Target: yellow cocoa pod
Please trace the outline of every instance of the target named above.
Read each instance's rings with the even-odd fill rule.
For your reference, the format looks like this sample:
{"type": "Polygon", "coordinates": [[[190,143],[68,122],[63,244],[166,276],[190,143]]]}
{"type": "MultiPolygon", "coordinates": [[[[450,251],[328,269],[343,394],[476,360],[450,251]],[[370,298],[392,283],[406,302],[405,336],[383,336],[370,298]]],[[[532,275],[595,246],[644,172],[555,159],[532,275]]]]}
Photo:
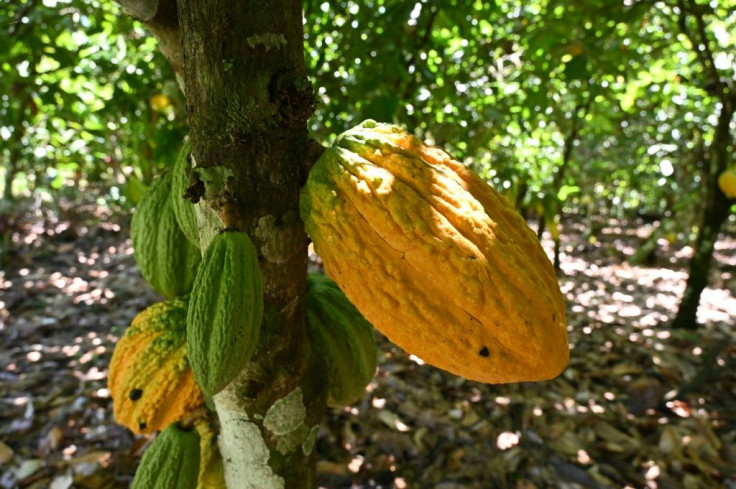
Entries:
{"type": "Polygon", "coordinates": [[[718,179],[718,185],[721,190],[727,197],[732,198],[736,198],[736,170],[728,169],[721,173],[718,179]]]}
{"type": "Polygon", "coordinates": [[[177,421],[204,403],[204,396],[196,383],[187,357],[186,346],[186,327],[187,301],[182,299],[173,299],[154,304],[137,315],[116,346],[109,366],[108,386],[113,402],[114,415],[117,422],[137,433],[149,433],[160,430],[177,421]]]}
{"type": "Polygon", "coordinates": [[[398,127],[367,121],[341,135],[313,166],[301,196],[300,212],[325,269],[363,316],[394,343],[430,364],[469,379],[491,383],[542,380],[557,376],[569,362],[564,301],[552,266],[536,236],[505,198],[442,149],[428,145],[398,127]]]}

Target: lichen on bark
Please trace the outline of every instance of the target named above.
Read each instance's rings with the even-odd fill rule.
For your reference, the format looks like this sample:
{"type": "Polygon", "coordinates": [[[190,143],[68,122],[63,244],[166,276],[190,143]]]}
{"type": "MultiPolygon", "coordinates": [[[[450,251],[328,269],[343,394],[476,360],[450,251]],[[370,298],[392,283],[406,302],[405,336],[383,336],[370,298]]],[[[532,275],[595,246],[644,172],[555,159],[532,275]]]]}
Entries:
{"type": "Polygon", "coordinates": [[[268,463],[270,455],[269,449],[263,436],[257,424],[249,419],[242,406],[231,391],[224,391],[214,397],[221,426],[228,428],[222,430],[218,438],[218,444],[224,459],[224,472],[227,485],[231,488],[256,489],[281,489],[285,487],[283,478],[273,472],[268,463]],[[234,456],[227,454],[239,454],[234,456]]]}

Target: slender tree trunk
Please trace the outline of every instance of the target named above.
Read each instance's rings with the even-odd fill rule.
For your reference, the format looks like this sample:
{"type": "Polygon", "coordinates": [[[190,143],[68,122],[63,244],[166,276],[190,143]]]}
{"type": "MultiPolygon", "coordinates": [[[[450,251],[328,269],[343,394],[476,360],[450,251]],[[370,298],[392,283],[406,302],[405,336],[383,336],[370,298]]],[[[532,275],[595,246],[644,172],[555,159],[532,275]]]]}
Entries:
{"type": "Polygon", "coordinates": [[[13,202],[13,196],[12,189],[13,185],[17,172],[17,165],[18,161],[13,154],[16,151],[12,150],[10,160],[5,172],[4,179],[5,179],[2,199],[9,202],[13,202]]]}
{"type": "MultiPolygon", "coordinates": [[[[553,182],[553,190],[558,192],[567,174],[571,162],[574,145],[578,138],[582,127],[581,121],[584,121],[590,107],[592,96],[588,95],[584,102],[579,102],[576,106],[573,112],[570,131],[565,138],[563,149],[563,160],[554,177],[553,182]]],[[[556,231],[553,235],[553,265],[556,272],[560,272],[560,261],[561,241],[560,243],[562,220],[562,204],[555,196],[555,218],[557,222],[550,223],[556,227],[556,231]]]]}
{"type": "Polygon", "coordinates": [[[690,263],[688,280],[684,294],[677,313],[671,325],[674,328],[697,329],[697,311],[702,292],[707,285],[708,275],[712,261],[713,250],[723,223],[730,213],[730,201],[720,190],[717,183],[718,176],[725,170],[731,157],[730,150],[733,143],[730,127],[736,105],[736,97],[732,77],[718,69],[708,32],[705,17],[708,13],[694,0],[678,0],[679,15],[678,24],[681,32],[689,38],[694,52],[703,70],[704,78],[701,82],[710,95],[718,99],[721,106],[714,137],[709,147],[709,163],[705,170],[706,200],[701,224],[695,246],[695,253],[690,263]]]}
{"type": "MultiPolygon", "coordinates": [[[[265,314],[258,348],[246,370],[214,399],[221,428],[218,441],[223,457],[228,488],[314,488],[316,455],[314,444],[325,401],[323,373],[313,366],[306,337],[304,306],[307,254],[307,240],[298,211],[298,196],[309,166],[309,146],[306,123],[313,110],[313,94],[304,69],[301,1],[295,0],[277,2],[234,0],[178,0],[179,25],[182,41],[184,82],[186,87],[194,170],[200,181],[200,203],[216,213],[224,227],[245,230],[257,246],[264,289],[265,314]]],[[[202,232],[203,247],[211,234],[202,232]]]]}
{"type": "MultiPolygon", "coordinates": [[[[26,128],[33,116],[29,111],[32,103],[32,97],[31,90],[25,85],[17,86],[15,97],[20,96],[20,101],[17,112],[17,116],[9,142],[8,146],[10,149],[9,159],[5,174],[5,186],[3,192],[3,199],[9,202],[13,201],[12,187],[17,174],[21,169],[22,151],[23,147],[22,140],[26,133],[26,128]]],[[[35,76],[35,68],[32,68],[31,73],[32,77],[35,76]]]]}
{"type": "Polygon", "coordinates": [[[729,147],[732,143],[730,127],[734,112],[734,103],[727,98],[720,111],[714,138],[709,149],[710,164],[706,168],[706,183],[707,187],[705,209],[695,245],[695,252],[689,264],[689,275],[684,294],[677,313],[671,324],[672,328],[697,329],[697,312],[701,295],[707,284],[714,248],[722,225],[729,216],[731,203],[719,188],[717,182],[718,177],[727,167],[730,156],[729,147]]]}
{"type": "Polygon", "coordinates": [[[546,222],[544,214],[540,215],[538,219],[537,234],[538,239],[542,239],[544,232],[546,228],[546,222]]]}

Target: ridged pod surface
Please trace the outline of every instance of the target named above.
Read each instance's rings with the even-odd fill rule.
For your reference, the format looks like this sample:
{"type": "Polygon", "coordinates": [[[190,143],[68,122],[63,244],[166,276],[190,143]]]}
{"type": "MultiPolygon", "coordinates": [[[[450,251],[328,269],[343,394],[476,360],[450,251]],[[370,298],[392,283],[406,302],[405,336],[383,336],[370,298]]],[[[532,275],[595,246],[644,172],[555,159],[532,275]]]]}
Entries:
{"type": "Polygon", "coordinates": [[[552,266],[537,238],[505,198],[440,148],[430,146],[403,130],[390,125],[367,121],[341,135],[313,166],[300,198],[301,217],[327,272],[368,321],[399,346],[428,363],[471,380],[494,383],[550,379],[560,373],[569,361],[564,301],[552,266]]]}
{"type": "Polygon", "coordinates": [[[199,435],[194,428],[186,430],[179,428],[176,424],[172,424],[161,432],[150,447],[145,451],[140,464],[137,469],[130,489],[193,489],[197,488],[200,459],[200,450],[199,435]]]}
{"type": "Polygon", "coordinates": [[[731,169],[727,169],[719,175],[718,182],[719,187],[726,196],[730,198],[736,198],[736,170],[731,169]]]}
{"type": "Polygon", "coordinates": [[[249,361],[258,341],[263,311],[263,296],[257,251],[246,233],[237,231],[227,231],[215,236],[205,251],[191,294],[187,319],[187,344],[190,360],[196,379],[206,396],[212,396],[221,391],[249,361]]]}
{"type": "Polygon", "coordinates": [[[132,323],[116,346],[109,366],[108,386],[113,402],[113,410],[116,421],[137,433],[149,433],[163,429],[204,403],[204,397],[195,381],[187,358],[186,345],[186,326],[187,302],[182,299],[173,299],[151,305],[135,317],[132,323]]]}
{"type": "Polygon", "coordinates": [[[366,387],[375,375],[377,352],[373,327],[350,302],[334,282],[323,274],[309,274],[307,282],[307,319],[308,335],[311,342],[324,359],[328,373],[328,404],[332,406],[342,406],[354,403],[362,397],[366,387]]]}
{"type": "Polygon", "coordinates": [[[181,230],[175,216],[171,199],[172,175],[171,171],[166,171],[155,180],[147,190],[137,208],[131,223],[131,235],[137,264],[144,278],[161,294],[167,297],[177,297],[188,293],[191,289],[201,256],[200,251],[190,243],[181,230]]]}
{"type": "Polygon", "coordinates": [[[222,457],[219,450],[216,437],[209,422],[203,419],[198,421],[195,425],[200,438],[200,462],[197,489],[226,489],[222,457]]]}
{"type": "Polygon", "coordinates": [[[173,170],[171,199],[175,217],[180,228],[183,233],[193,246],[199,249],[199,232],[194,204],[187,200],[184,196],[189,186],[188,179],[186,171],[189,164],[190,143],[187,139],[179,153],[173,170]]]}

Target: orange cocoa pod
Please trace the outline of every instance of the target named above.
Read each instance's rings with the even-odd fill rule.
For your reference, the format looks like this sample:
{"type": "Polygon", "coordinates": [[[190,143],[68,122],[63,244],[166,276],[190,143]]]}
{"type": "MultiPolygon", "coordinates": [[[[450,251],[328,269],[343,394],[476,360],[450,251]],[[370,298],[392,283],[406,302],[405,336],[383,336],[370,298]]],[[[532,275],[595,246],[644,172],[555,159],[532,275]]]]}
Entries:
{"type": "Polygon", "coordinates": [[[435,366],[472,380],[494,383],[550,379],[562,372],[569,360],[565,304],[552,265],[535,234],[505,198],[442,149],[427,144],[396,126],[367,121],[339,136],[333,146],[326,150],[311,170],[300,200],[300,214],[327,272],[366,319],[398,346],[435,366]]]}

